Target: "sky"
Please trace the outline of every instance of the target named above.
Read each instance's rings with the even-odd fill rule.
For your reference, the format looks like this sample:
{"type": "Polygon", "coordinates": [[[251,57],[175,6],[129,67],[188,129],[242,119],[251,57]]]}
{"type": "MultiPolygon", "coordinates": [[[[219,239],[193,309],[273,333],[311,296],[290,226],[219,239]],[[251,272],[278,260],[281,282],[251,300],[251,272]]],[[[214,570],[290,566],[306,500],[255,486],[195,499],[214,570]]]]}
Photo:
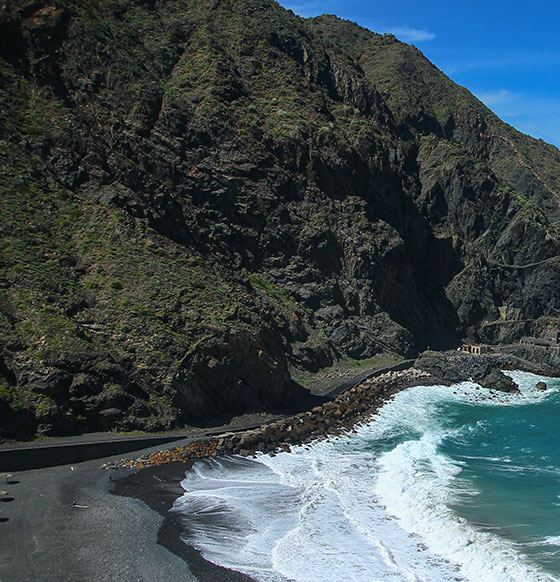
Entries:
{"type": "Polygon", "coordinates": [[[560,147],[560,2],[539,0],[529,1],[504,0],[490,1],[390,0],[280,0],[281,5],[304,17],[328,13],[353,21],[375,32],[393,34],[402,41],[416,46],[426,57],[455,82],[465,87],[505,121],[523,132],[560,147]]]}

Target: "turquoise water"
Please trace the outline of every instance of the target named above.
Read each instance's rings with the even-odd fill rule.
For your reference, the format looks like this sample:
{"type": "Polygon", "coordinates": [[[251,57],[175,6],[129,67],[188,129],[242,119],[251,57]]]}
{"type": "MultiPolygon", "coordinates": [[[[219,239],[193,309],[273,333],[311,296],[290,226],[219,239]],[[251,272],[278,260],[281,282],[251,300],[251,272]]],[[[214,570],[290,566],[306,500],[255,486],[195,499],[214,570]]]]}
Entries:
{"type": "MultiPolygon", "coordinates": [[[[442,453],[461,465],[460,479],[464,488],[477,494],[459,496],[453,507],[458,514],[484,531],[493,532],[510,540],[521,553],[560,578],[560,393],[553,392],[543,400],[518,406],[483,407],[466,404],[442,406],[441,413],[452,418],[457,427],[462,427],[458,434],[443,439],[439,448],[442,453]]],[[[558,389],[558,381],[548,381],[550,388],[558,389]]]]}
{"type": "Polygon", "coordinates": [[[416,387],[397,394],[372,421],[362,425],[352,434],[303,447],[272,457],[264,454],[254,460],[235,457],[198,463],[183,481],[184,495],[176,501],[173,510],[183,516],[183,540],[199,549],[208,561],[246,573],[261,582],[317,582],[332,579],[354,582],[390,581],[409,582],[534,582],[560,580],[560,452],[559,443],[560,381],[546,379],[550,389],[543,394],[534,388],[541,377],[515,371],[512,375],[522,390],[522,395],[506,395],[485,390],[469,382],[452,387],[416,387]]]}

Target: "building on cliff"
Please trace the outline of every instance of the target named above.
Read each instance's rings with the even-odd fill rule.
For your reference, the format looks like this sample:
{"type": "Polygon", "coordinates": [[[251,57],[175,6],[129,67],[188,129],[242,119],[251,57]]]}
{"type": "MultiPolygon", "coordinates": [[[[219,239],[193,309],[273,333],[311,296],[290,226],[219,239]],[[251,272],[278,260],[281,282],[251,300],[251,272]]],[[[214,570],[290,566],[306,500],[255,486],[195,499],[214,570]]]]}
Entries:
{"type": "Polygon", "coordinates": [[[493,350],[493,346],[486,344],[472,344],[468,343],[462,345],[461,352],[468,353],[474,355],[480,355],[484,354],[489,353],[493,350]]]}
{"type": "Polygon", "coordinates": [[[542,337],[523,337],[520,341],[521,344],[533,345],[534,346],[539,346],[547,348],[553,348],[560,349],[560,331],[556,329],[549,329],[544,333],[542,337]]]}

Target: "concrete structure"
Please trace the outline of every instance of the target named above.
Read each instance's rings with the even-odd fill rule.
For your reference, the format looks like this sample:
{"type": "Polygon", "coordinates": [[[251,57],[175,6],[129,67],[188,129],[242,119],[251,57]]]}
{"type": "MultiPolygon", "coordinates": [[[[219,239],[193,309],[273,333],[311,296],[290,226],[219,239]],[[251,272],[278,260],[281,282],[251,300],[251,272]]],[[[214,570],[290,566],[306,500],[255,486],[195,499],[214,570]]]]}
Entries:
{"type": "Polygon", "coordinates": [[[466,343],[468,344],[463,344],[462,349],[461,347],[462,352],[471,354],[476,355],[480,355],[490,353],[493,351],[493,347],[487,344],[474,344],[466,343]]]}

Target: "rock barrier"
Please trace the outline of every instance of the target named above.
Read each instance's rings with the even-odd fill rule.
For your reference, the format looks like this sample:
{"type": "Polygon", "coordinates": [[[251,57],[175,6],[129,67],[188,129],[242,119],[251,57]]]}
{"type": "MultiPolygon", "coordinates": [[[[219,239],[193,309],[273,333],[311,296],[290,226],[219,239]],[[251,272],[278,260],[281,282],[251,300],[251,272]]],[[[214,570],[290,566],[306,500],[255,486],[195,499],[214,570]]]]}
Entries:
{"type": "Polygon", "coordinates": [[[391,396],[403,389],[415,385],[433,383],[432,376],[427,372],[413,368],[405,371],[392,371],[364,381],[337,396],[332,400],[305,412],[242,432],[230,433],[223,433],[219,437],[197,441],[184,446],[156,452],[132,459],[126,459],[104,465],[107,469],[127,468],[136,469],[168,463],[193,461],[205,458],[235,454],[243,456],[253,456],[260,452],[272,454],[290,450],[291,446],[305,444],[349,432],[360,423],[371,417],[380,406],[391,396]]]}

